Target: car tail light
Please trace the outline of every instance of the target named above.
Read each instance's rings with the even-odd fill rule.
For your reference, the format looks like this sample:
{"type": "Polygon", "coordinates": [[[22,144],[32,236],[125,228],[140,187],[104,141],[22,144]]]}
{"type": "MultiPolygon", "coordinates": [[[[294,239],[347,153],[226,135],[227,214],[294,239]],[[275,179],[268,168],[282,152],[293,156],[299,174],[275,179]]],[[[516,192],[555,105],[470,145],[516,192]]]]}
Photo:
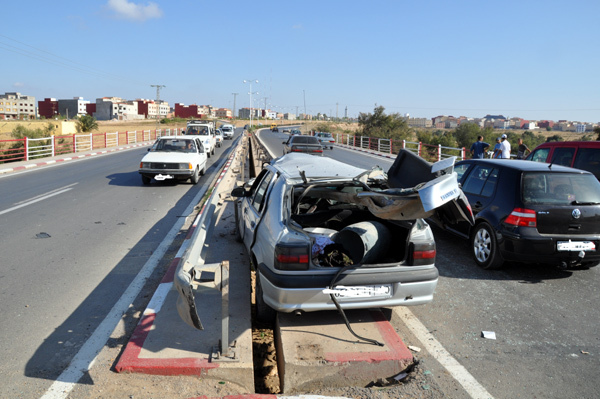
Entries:
{"type": "Polygon", "coordinates": [[[509,215],[505,220],[504,223],[511,225],[523,227],[537,227],[536,211],[522,208],[515,208],[509,215]]]}
{"type": "Polygon", "coordinates": [[[409,263],[412,265],[426,265],[435,263],[436,251],[435,243],[429,242],[423,243],[411,243],[410,246],[409,263]]]}
{"type": "Polygon", "coordinates": [[[280,270],[307,270],[309,266],[309,247],[306,245],[277,244],[275,248],[274,268],[280,270]]]}

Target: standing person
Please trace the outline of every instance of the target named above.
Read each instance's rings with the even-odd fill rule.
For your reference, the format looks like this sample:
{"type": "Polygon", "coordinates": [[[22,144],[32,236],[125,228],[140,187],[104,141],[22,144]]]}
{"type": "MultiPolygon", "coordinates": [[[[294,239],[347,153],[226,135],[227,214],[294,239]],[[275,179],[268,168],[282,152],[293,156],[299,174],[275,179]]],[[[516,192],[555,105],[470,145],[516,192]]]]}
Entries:
{"type": "Polygon", "coordinates": [[[483,136],[479,135],[476,142],[472,144],[470,150],[472,157],[472,158],[476,158],[483,159],[486,152],[490,146],[487,142],[483,142],[483,136]]]}
{"type": "Polygon", "coordinates": [[[496,143],[494,147],[492,158],[499,159],[497,158],[501,158],[501,139],[499,136],[496,140],[496,143]]]}
{"type": "Polygon", "coordinates": [[[508,135],[504,134],[501,137],[501,154],[500,158],[505,159],[510,159],[511,146],[509,141],[507,140],[507,136],[508,135]]]}
{"type": "Polygon", "coordinates": [[[523,143],[523,139],[519,137],[518,142],[518,147],[516,159],[525,159],[526,155],[527,155],[526,152],[529,153],[532,151],[523,143]]]}

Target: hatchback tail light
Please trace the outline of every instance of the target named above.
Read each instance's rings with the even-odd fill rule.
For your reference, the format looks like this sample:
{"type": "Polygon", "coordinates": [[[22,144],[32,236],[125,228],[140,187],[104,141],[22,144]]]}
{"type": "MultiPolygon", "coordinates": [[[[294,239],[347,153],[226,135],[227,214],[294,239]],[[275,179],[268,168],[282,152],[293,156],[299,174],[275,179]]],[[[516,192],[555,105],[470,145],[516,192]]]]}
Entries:
{"type": "Polygon", "coordinates": [[[426,265],[435,263],[436,252],[436,248],[435,243],[431,242],[427,242],[423,243],[411,243],[410,246],[409,263],[416,266],[419,265],[426,265]]]}
{"type": "Polygon", "coordinates": [[[308,246],[302,244],[298,245],[288,244],[277,244],[275,248],[274,261],[274,268],[280,270],[307,270],[309,266],[310,251],[308,246]]]}
{"type": "Polygon", "coordinates": [[[523,208],[515,208],[509,215],[505,220],[504,223],[515,226],[524,227],[537,227],[536,211],[532,210],[523,208]]]}

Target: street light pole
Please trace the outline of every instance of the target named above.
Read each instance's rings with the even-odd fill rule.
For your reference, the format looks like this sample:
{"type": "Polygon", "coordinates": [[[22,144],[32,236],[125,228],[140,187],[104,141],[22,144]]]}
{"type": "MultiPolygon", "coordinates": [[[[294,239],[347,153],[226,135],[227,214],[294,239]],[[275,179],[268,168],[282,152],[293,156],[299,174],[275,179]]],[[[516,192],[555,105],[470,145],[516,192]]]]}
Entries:
{"type": "Polygon", "coordinates": [[[252,127],[252,94],[258,94],[258,91],[257,93],[253,93],[252,90],[252,84],[253,82],[258,83],[258,80],[254,79],[255,80],[244,80],[243,83],[249,83],[250,91],[248,94],[250,95],[250,127],[252,127]]]}

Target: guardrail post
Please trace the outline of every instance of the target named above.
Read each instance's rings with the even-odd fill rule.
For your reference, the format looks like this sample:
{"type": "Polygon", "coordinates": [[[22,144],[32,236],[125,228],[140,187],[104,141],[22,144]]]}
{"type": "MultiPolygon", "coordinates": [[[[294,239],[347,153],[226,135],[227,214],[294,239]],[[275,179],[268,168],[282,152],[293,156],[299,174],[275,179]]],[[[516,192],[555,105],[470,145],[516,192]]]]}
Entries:
{"type": "Polygon", "coordinates": [[[54,135],[50,137],[52,137],[51,143],[52,155],[53,158],[55,155],[55,137],[54,135]]]}
{"type": "Polygon", "coordinates": [[[461,150],[461,159],[464,160],[465,160],[465,147],[462,147],[461,150]]]}
{"type": "Polygon", "coordinates": [[[72,152],[75,153],[76,151],[76,134],[73,134],[72,137],[72,152]]]}
{"type": "Polygon", "coordinates": [[[28,137],[24,137],[24,155],[25,161],[27,161],[29,160],[28,149],[28,137]]]}
{"type": "Polygon", "coordinates": [[[93,150],[93,137],[92,133],[89,134],[90,140],[90,150],[93,150]]]}
{"type": "Polygon", "coordinates": [[[438,144],[438,161],[440,161],[442,156],[442,148],[441,144],[438,144]]]}
{"type": "Polygon", "coordinates": [[[421,148],[422,144],[420,141],[418,144],[418,148],[417,155],[420,156],[421,156],[421,148]]]}

